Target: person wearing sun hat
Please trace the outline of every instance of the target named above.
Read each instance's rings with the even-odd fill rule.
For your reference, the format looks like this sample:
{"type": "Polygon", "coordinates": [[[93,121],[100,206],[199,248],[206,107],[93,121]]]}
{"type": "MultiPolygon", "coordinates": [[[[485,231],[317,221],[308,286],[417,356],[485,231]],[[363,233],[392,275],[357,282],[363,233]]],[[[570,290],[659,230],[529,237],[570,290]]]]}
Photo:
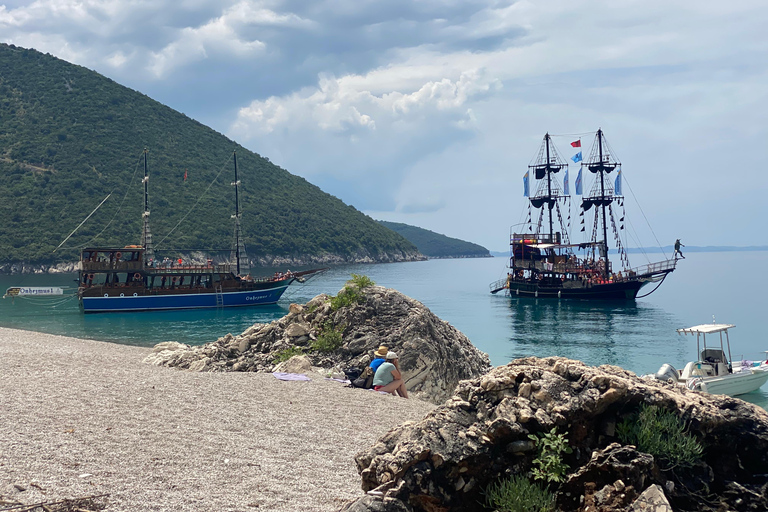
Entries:
{"type": "Polygon", "coordinates": [[[409,398],[402,375],[399,369],[399,357],[395,352],[389,351],[386,356],[386,361],[379,366],[374,376],[373,383],[373,389],[377,391],[381,391],[405,398],[409,398]]]}
{"type": "Polygon", "coordinates": [[[381,364],[386,361],[386,356],[389,351],[388,347],[381,345],[374,353],[374,357],[373,361],[369,365],[371,369],[375,372],[381,364]]]}

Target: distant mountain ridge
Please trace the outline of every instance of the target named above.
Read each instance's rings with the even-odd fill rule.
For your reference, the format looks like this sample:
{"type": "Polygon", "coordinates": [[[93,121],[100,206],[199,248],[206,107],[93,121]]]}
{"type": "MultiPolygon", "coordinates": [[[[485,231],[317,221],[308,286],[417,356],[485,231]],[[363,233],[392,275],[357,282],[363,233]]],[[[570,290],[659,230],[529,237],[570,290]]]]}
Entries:
{"type": "Polygon", "coordinates": [[[378,220],[380,224],[400,234],[416,246],[421,253],[430,258],[446,258],[491,257],[489,251],[480,245],[443,235],[429,230],[406,224],[378,220]]]}
{"type": "Polygon", "coordinates": [[[228,250],[232,242],[234,203],[232,153],[237,149],[243,234],[249,257],[260,264],[402,261],[423,258],[413,244],[345,203],[187,116],[92,71],[40,52],[0,43],[0,193],[4,199],[0,205],[0,268],[14,262],[53,263],[77,260],[79,247],[88,244],[119,246],[140,243],[143,198],[141,160],[144,147],[149,149],[151,227],[157,251],[172,254],[192,249],[228,250]],[[110,197],[60,251],[53,250],[111,192],[110,197]]]}

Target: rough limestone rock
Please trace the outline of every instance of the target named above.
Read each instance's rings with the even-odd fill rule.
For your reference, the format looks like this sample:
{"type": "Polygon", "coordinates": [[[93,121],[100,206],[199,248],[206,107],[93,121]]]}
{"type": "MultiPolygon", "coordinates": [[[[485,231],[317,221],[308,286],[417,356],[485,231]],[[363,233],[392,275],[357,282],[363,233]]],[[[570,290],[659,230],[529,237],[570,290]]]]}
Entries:
{"type": "Polygon", "coordinates": [[[653,484],[646,489],[638,498],[629,509],[629,512],[674,512],[666,497],[662,488],[658,484],[653,484]]]}
{"type": "Polygon", "coordinates": [[[301,350],[312,366],[334,373],[352,367],[362,368],[370,362],[374,350],[383,344],[398,353],[407,388],[412,396],[439,404],[450,397],[460,380],[478,377],[490,369],[489,357],[474,347],[466,336],[449,324],[441,320],[422,304],[394,290],[372,285],[362,290],[362,301],[334,310],[327,295],[319,295],[304,305],[291,305],[287,316],[267,324],[256,324],[238,336],[228,334],[214,342],[199,347],[179,346],[159,348],[147,358],[147,362],[197,371],[274,371],[276,357],[288,350],[301,350]],[[314,348],[316,340],[332,326],[343,335],[341,346],[327,353],[314,348]]]}
{"type": "Polygon", "coordinates": [[[454,396],[419,422],[395,427],[372,447],[355,456],[364,491],[375,491],[341,509],[347,511],[485,511],[483,491],[488,485],[510,475],[529,472],[536,453],[527,435],[552,431],[565,432],[573,452],[564,459],[572,471],[556,499],[560,510],[594,511],[599,510],[664,510],[664,499],[675,511],[768,510],[768,412],[736,398],[704,394],[661,382],[641,379],[632,373],[614,366],[589,367],[578,361],[556,358],[523,358],[459,385],[454,396]],[[638,452],[634,447],[620,446],[615,426],[645,403],[673,411],[687,423],[689,432],[705,445],[702,461],[690,468],[661,468],[651,455],[638,452]],[[655,493],[654,507],[643,505],[655,493]]]}
{"type": "Polygon", "coordinates": [[[274,371],[279,372],[303,374],[315,373],[310,360],[306,355],[297,355],[275,366],[274,371]]]}

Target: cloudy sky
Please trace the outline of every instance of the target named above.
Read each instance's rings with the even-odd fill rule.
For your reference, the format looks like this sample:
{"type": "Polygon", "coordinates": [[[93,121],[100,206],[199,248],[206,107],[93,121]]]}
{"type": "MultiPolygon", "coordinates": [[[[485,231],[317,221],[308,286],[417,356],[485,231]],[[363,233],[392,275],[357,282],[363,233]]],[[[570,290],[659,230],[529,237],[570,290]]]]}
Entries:
{"type": "Polygon", "coordinates": [[[669,245],[678,237],[687,245],[767,245],[768,183],[768,3],[763,0],[541,0],[537,1],[451,0],[218,1],[208,0],[0,0],[0,41],[43,51],[106,75],[216,129],[375,218],[409,223],[482,244],[492,250],[506,251],[510,226],[524,220],[526,205],[521,180],[546,131],[566,158],[574,152],[568,142],[581,137],[586,146],[600,126],[622,163],[630,245],[669,245]]]}

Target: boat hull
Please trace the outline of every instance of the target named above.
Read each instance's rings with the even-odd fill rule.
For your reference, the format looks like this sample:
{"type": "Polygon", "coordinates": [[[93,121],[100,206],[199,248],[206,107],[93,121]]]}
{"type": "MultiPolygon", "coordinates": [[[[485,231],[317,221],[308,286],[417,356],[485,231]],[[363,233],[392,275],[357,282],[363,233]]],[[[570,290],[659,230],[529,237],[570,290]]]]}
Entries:
{"type": "Polygon", "coordinates": [[[513,281],[509,283],[509,294],[513,297],[544,298],[553,298],[587,300],[601,300],[605,299],[614,300],[634,300],[640,290],[648,281],[635,280],[571,288],[563,286],[549,286],[545,284],[513,281]]]}
{"type": "Polygon", "coordinates": [[[750,372],[743,372],[714,377],[709,377],[700,379],[699,383],[696,383],[694,389],[698,388],[702,391],[712,394],[721,394],[731,396],[736,396],[752,392],[758,389],[768,381],[768,371],[762,370],[753,370],[750,372]]]}
{"type": "Polygon", "coordinates": [[[289,282],[273,288],[243,291],[228,291],[220,293],[211,292],[201,293],[138,295],[138,293],[105,296],[99,297],[81,297],[82,310],[86,313],[109,312],[119,312],[210,308],[225,307],[240,307],[273,304],[277,302],[288,287],[289,282]]]}

